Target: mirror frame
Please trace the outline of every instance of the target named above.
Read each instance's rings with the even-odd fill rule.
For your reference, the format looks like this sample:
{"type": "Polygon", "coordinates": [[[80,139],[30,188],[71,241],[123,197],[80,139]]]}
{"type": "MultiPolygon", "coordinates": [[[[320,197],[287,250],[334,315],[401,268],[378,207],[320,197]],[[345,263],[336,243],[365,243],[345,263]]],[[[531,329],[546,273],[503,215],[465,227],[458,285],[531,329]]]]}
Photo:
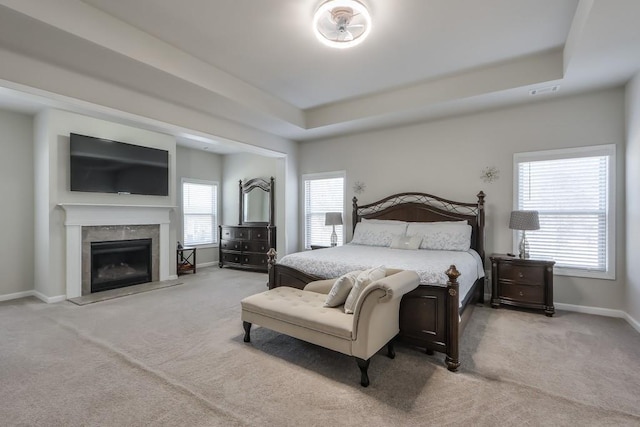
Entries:
{"type": "Polygon", "coordinates": [[[239,181],[239,225],[263,225],[274,226],[274,200],[275,186],[274,179],[272,176],[269,181],[261,178],[255,178],[248,180],[243,184],[242,180],[239,181]],[[268,222],[250,222],[244,221],[244,195],[255,189],[258,189],[267,192],[269,197],[269,218],[268,222]]]}

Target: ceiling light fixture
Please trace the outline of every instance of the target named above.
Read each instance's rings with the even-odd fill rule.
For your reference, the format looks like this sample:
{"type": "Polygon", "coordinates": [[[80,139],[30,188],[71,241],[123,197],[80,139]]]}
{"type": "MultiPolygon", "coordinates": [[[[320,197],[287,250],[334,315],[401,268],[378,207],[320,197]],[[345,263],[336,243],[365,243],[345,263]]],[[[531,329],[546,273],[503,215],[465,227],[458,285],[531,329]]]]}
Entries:
{"type": "Polygon", "coordinates": [[[367,37],[371,30],[371,18],[368,11],[364,5],[358,1],[354,0],[328,0],[319,7],[314,16],[313,23],[314,32],[319,40],[326,45],[335,48],[347,48],[355,46],[361,43],[367,37]]]}

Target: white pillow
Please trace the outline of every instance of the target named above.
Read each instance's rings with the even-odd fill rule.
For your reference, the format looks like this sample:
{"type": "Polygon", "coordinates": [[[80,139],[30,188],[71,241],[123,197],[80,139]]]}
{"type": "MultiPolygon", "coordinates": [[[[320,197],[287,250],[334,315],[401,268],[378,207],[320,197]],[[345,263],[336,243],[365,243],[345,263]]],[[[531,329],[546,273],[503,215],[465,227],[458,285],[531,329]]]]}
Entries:
{"type": "Polygon", "coordinates": [[[420,236],[407,236],[399,235],[394,237],[390,247],[394,249],[401,249],[414,250],[419,249],[422,239],[420,236]]]}
{"type": "Polygon", "coordinates": [[[362,292],[370,283],[383,278],[386,276],[386,270],[384,266],[372,268],[361,272],[358,276],[355,283],[348,296],[345,302],[344,309],[346,314],[353,314],[358,298],[362,292]]]}
{"type": "Polygon", "coordinates": [[[353,271],[345,274],[337,279],[333,285],[328,295],[324,304],[325,307],[335,307],[344,304],[352,288],[356,282],[357,277],[363,271],[353,271]]]}
{"type": "Polygon", "coordinates": [[[420,245],[420,249],[442,250],[465,251],[469,250],[471,241],[472,227],[466,222],[444,222],[422,223],[410,223],[407,228],[406,236],[419,236],[422,240],[420,245]]]}
{"type": "Polygon", "coordinates": [[[367,223],[388,224],[392,225],[397,224],[407,224],[407,222],[406,221],[394,220],[389,220],[371,219],[363,218],[362,217],[361,222],[367,223]]]}
{"type": "Polygon", "coordinates": [[[351,243],[361,245],[390,247],[392,239],[395,235],[404,235],[407,228],[407,223],[403,222],[391,224],[384,224],[373,222],[359,222],[356,226],[351,243]]]}

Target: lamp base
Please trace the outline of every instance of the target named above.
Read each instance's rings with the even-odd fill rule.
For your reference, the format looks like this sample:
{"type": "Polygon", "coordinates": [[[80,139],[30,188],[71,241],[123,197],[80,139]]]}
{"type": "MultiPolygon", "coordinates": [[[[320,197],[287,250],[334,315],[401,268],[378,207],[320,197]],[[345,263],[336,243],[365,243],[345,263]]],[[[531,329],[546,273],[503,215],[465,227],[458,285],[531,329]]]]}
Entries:
{"type": "Polygon", "coordinates": [[[522,239],[521,240],[519,246],[519,258],[522,259],[528,259],[529,257],[529,248],[527,240],[526,242],[525,232],[523,231],[522,239]]]}
{"type": "Polygon", "coordinates": [[[331,236],[331,247],[333,247],[337,246],[337,235],[335,231],[335,225],[333,225],[333,230],[331,236]]]}

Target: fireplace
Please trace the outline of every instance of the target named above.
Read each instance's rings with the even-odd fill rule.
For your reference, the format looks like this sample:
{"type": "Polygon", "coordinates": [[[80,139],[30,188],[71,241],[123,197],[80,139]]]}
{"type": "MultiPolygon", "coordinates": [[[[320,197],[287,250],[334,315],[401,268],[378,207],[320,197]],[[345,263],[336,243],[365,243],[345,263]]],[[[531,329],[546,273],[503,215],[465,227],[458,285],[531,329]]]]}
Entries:
{"type": "Polygon", "coordinates": [[[151,271],[152,263],[152,239],[137,239],[133,240],[121,240],[113,241],[91,242],[91,293],[143,283],[150,282],[152,277],[151,271]]]}
{"type": "Polygon", "coordinates": [[[103,204],[60,203],[66,214],[65,226],[66,230],[66,297],[71,298],[91,294],[91,243],[128,240],[151,239],[151,282],[169,280],[176,277],[170,275],[170,267],[175,258],[171,257],[171,243],[175,238],[170,239],[170,213],[175,207],[171,206],[111,205],[103,204]]]}

